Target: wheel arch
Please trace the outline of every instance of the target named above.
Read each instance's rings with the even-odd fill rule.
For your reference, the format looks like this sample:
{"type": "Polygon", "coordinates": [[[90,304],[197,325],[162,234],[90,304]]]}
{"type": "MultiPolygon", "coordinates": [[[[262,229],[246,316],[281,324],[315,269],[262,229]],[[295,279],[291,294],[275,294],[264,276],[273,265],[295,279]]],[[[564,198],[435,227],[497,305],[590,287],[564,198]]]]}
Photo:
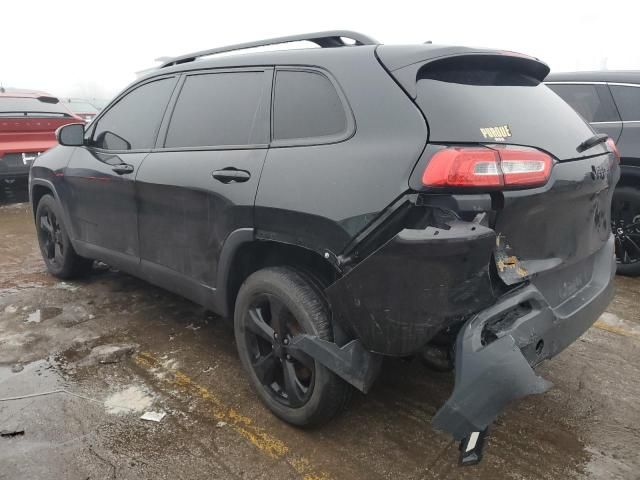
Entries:
{"type": "Polygon", "coordinates": [[[239,288],[247,277],[256,271],[266,267],[279,266],[288,266],[297,268],[314,276],[323,286],[327,286],[340,276],[340,272],[320,254],[310,249],[301,246],[273,240],[263,240],[256,238],[254,228],[244,228],[233,231],[226,239],[218,262],[216,292],[216,302],[220,314],[226,317],[233,315],[235,301],[239,288]]]}
{"type": "Polygon", "coordinates": [[[30,200],[32,205],[33,215],[35,216],[38,204],[44,195],[50,194],[54,197],[56,201],[60,202],[60,200],[54,185],[50,181],[43,179],[32,179],[30,186],[30,200]]]}
{"type": "Polygon", "coordinates": [[[38,205],[43,196],[47,194],[51,194],[61,208],[62,217],[72,244],[76,249],[76,245],[75,241],[76,237],[69,213],[65,207],[65,204],[59,194],[54,183],[49,180],[42,178],[32,178],[29,185],[29,190],[30,200],[32,207],[32,213],[35,221],[36,212],[38,205]]]}

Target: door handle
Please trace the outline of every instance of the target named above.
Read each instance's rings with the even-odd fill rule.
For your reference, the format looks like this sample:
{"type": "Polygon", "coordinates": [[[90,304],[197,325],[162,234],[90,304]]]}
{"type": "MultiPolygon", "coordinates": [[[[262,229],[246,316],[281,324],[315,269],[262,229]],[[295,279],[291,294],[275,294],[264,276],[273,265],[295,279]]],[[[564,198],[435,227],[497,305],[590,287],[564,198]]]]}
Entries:
{"type": "Polygon", "coordinates": [[[225,184],[233,182],[240,183],[245,182],[249,180],[251,175],[248,171],[237,169],[232,167],[228,167],[221,170],[217,170],[212,173],[213,178],[225,184]]]}
{"type": "Polygon", "coordinates": [[[119,175],[131,173],[135,170],[133,165],[123,163],[112,167],[112,170],[119,175]]]}

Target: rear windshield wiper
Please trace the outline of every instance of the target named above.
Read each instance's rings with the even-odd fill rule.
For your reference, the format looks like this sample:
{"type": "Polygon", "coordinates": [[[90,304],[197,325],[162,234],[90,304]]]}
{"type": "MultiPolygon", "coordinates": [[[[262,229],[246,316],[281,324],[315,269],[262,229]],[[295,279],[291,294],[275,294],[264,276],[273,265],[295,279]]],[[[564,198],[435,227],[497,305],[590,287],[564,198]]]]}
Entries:
{"type": "Polygon", "coordinates": [[[579,145],[576,149],[579,154],[601,143],[606,142],[609,137],[607,134],[596,134],[586,140],[579,145]]]}

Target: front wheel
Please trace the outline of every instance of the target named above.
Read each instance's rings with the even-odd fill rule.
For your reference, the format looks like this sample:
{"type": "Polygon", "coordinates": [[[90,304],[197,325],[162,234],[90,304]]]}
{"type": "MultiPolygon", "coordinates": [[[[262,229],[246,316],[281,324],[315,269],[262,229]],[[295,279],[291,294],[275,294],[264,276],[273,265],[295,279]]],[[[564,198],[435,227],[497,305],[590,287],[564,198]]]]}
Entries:
{"type": "Polygon", "coordinates": [[[261,270],[249,276],[241,287],[237,297],[234,317],[235,337],[240,358],[249,376],[252,386],[266,406],[277,416],[288,423],[302,427],[313,426],[324,423],[329,420],[342,409],[348,398],[351,387],[333,373],[310,357],[289,347],[294,336],[301,334],[315,335],[324,340],[333,341],[329,311],[321,290],[300,273],[287,267],[275,267],[261,270]]]}
{"type": "Polygon", "coordinates": [[[636,188],[626,186],[617,188],[614,192],[612,203],[612,228],[615,239],[615,246],[617,266],[617,273],[624,275],[635,276],[640,275],[640,190],[636,188]]]}
{"type": "Polygon", "coordinates": [[[61,215],[60,207],[54,198],[47,194],[42,197],[37,206],[35,217],[37,235],[40,249],[48,271],[53,275],[62,279],[67,279],[87,273],[91,269],[93,262],[78,255],[73,248],[61,215]]]}

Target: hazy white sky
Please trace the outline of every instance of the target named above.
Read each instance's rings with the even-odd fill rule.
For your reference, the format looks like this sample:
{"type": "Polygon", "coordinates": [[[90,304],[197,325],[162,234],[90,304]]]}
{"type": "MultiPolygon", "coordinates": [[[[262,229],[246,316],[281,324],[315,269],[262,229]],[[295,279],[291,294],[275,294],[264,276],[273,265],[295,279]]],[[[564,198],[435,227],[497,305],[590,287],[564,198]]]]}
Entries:
{"type": "Polygon", "coordinates": [[[402,2],[348,1],[216,1],[56,0],[1,0],[0,83],[7,87],[40,89],[61,96],[110,97],[135,79],[135,72],[153,66],[155,58],[229,44],[276,36],[331,29],[349,29],[363,32],[385,43],[421,43],[429,39],[435,43],[493,47],[518,51],[536,56],[547,62],[553,71],[600,69],[640,69],[640,40],[638,24],[640,0],[525,1],[492,0],[458,1],[450,0],[402,2]]]}

